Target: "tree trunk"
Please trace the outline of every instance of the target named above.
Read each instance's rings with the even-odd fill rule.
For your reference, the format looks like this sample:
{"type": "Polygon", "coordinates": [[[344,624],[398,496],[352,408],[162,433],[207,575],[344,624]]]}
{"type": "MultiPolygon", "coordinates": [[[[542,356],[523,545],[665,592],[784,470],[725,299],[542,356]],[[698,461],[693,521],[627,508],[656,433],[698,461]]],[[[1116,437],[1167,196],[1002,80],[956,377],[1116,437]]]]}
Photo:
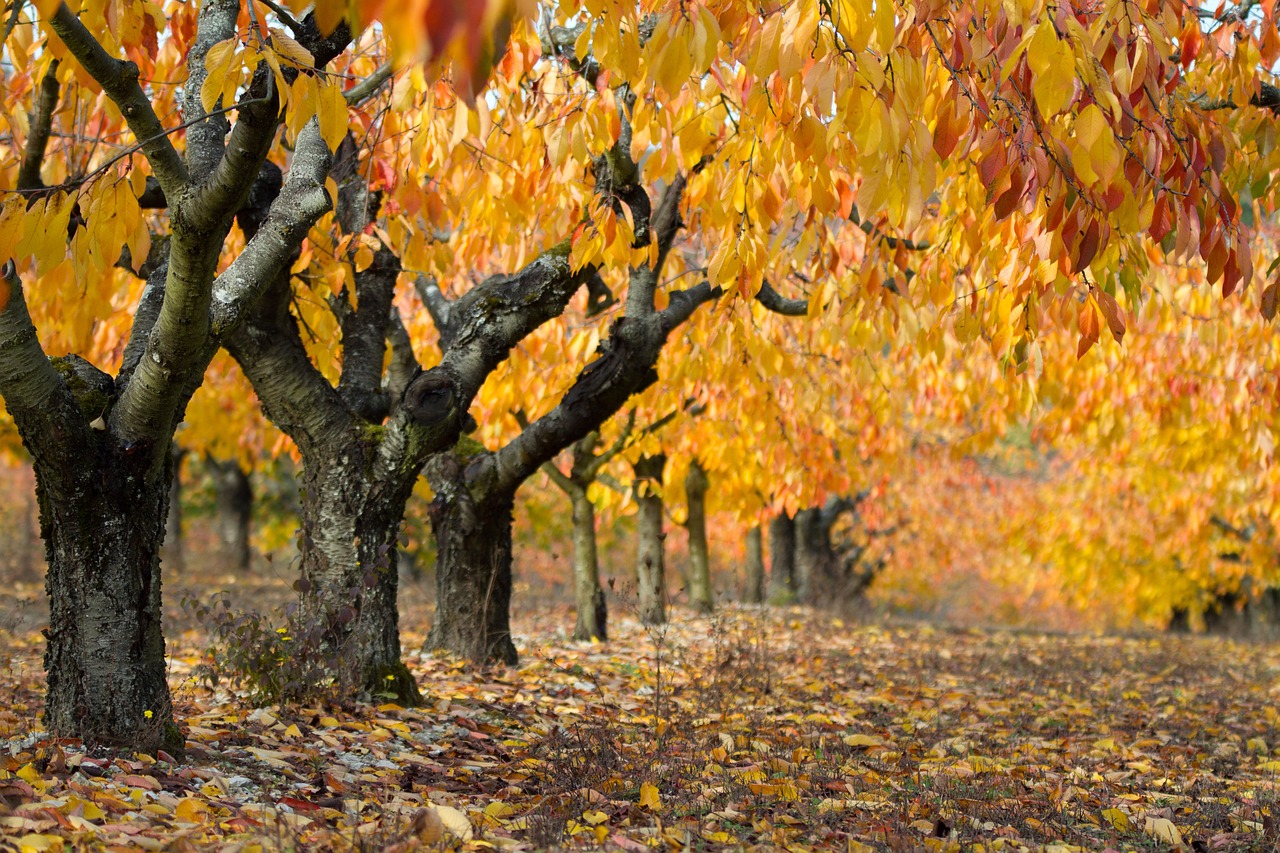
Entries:
{"type": "Polygon", "coordinates": [[[173,471],[170,483],[165,539],[162,554],[164,566],[180,572],[185,571],[185,551],[183,535],[182,490],[181,474],[182,461],[188,451],[176,444],[173,447],[173,471]]]}
{"type": "Polygon", "coordinates": [[[247,571],[251,562],[251,529],[253,502],[254,497],[250,477],[236,460],[210,460],[210,466],[214,474],[217,512],[216,526],[224,552],[230,559],[231,566],[240,572],[247,571]]]}
{"type": "Polygon", "coordinates": [[[637,574],[640,620],[647,625],[657,625],[666,623],[666,604],[663,517],[663,499],[660,492],[666,459],[664,454],[643,457],[635,463],[635,496],[638,507],[637,522],[637,574]]]}
{"type": "Polygon", "coordinates": [[[599,581],[599,570],[595,524],[595,509],[587,494],[586,489],[576,489],[571,495],[573,510],[573,570],[577,618],[573,640],[607,640],[607,603],[599,581]]]}
{"type": "Polygon", "coordinates": [[[397,603],[398,586],[397,541],[404,508],[416,477],[410,472],[384,479],[372,475],[375,440],[342,442],[342,452],[308,454],[303,460],[302,484],[303,488],[301,563],[303,583],[303,617],[323,627],[340,683],[375,695],[391,694],[401,705],[420,705],[421,697],[409,671],[401,661],[397,603]]]}
{"type": "Polygon", "coordinates": [[[769,599],[772,604],[786,604],[794,601],[796,597],[795,567],[796,557],[796,530],[795,520],[784,511],[772,518],[769,527],[769,544],[770,560],[769,599]]]}
{"type": "Polygon", "coordinates": [[[754,525],[748,530],[746,542],[746,585],[743,599],[746,604],[760,604],[764,599],[764,571],[762,539],[762,532],[759,525],[754,525]]]}
{"type": "Polygon", "coordinates": [[[51,600],[45,664],[49,679],[44,722],[52,736],[82,738],[85,742],[182,751],[185,739],[173,723],[162,630],[160,557],[172,471],[172,461],[148,472],[149,454],[141,453],[141,465],[111,445],[109,434],[95,433],[95,448],[67,447],[59,460],[37,459],[35,469],[48,568],[46,585],[51,600]]]}
{"type": "Polygon", "coordinates": [[[799,603],[812,604],[816,585],[820,582],[821,568],[821,547],[820,512],[816,507],[799,511],[795,517],[795,556],[794,571],[796,598],[799,603]]]}
{"type": "Polygon", "coordinates": [[[426,644],[429,649],[441,649],[473,662],[499,661],[514,666],[519,659],[511,637],[509,614],[512,585],[512,519],[515,493],[486,493],[481,485],[467,486],[465,470],[470,457],[456,450],[438,454],[429,461],[426,469],[436,496],[428,509],[437,549],[436,587],[437,597],[435,616],[426,644]]]}
{"type": "Polygon", "coordinates": [[[709,484],[706,472],[695,460],[690,466],[685,482],[687,501],[687,521],[690,573],[689,596],[691,605],[701,613],[710,613],[713,609],[713,604],[709,571],[709,559],[706,526],[705,497],[709,484]]]}

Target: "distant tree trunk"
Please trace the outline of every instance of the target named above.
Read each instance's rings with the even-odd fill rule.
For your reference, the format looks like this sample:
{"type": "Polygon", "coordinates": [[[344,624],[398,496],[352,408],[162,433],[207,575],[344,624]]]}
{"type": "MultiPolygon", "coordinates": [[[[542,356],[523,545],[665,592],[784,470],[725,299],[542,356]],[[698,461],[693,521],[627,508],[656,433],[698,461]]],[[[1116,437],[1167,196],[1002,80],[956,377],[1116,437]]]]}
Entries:
{"type": "Polygon", "coordinates": [[[796,599],[803,604],[813,604],[815,590],[820,583],[823,570],[823,541],[821,527],[820,511],[816,508],[810,508],[799,511],[795,518],[795,561],[796,599]]]}
{"type": "Polygon", "coordinates": [[[169,490],[165,540],[162,552],[162,561],[165,566],[179,572],[185,572],[185,549],[183,533],[182,490],[181,472],[182,462],[188,451],[175,443],[173,447],[173,471],[169,490]]]}
{"type": "Polygon", "coordinates": [[[746,542],[746,583],[743,599],[746,604],[760,604],[764,599],[764,571],[762,533],[760,525],[754,525],[748,530],[746,542]]]}
{"type": "Polygon", "coordinates": [[[475,662],[499,661],[512,666],[519,661],[510,632],[509,614],[512,585],[512,518],[515,493],[502,490],[487,491],[481,484],[468,484],[465,470],[475,457],[488,451],[468,454],[457,449],[434,455],[425,468],[435,494],[429,512],[437,550],[437,599],[435,617],[426,643],[428,649],[441,649],[475,662]]]}
{"type": "Polygon", "coordinates": [[[769,598],[773,604],[784,604],[794,601],[796,596],[795,558],[796,554],[796,537],[795,520],[783,510],[771,520],[769,528],[770,573],[769,586],[769,598]]]}
{"type": "Polygon", "coordinates": [[[666,460],[664,454],[643,457],[635,463],[635,497],[638,507],[636,531],[637,539],[637,573],[640,620],[647,625],[657,625],[666,623],[664,538],[663,527],[663,499],[660,492],[666,460]]]}
{"type": "Polygon", "coordinates": [[[573,512],[573,570],[577,619],[573,636],[574,640],[607,640],[607,606],[605,596],[599,581],[599,571],[595,524],[595,509],[584,488],[571,493],[573,512]]]}
{"type": "Polygon", "coordinates": [[[690,603],[698,612],[709,613],[714,609],[709,573],[709,559],[706,526],[705,498],[709,483],[706,472],[696,460],[690,466],[685,482],[687,505],[686,529],[688,533],[689,561],[690,565],[689,590],[690,603]]]}
{"type": "Polygon", "coordinates": [[[237,460],[217,460],[210,458],[209,465],[214,477],[216,500],[216,527],[224,553],[229,557],[231,566],[240,571],[247,571],[251,562],[251,527],[254,495],[249,474],[243,470],[237,460]]]}
{"type": "Polygon", "coordinates": [[[588,491],[602,467],[624,448],[632,425],[630,420],[616,443],[611,447],[597,453],[600,435],[593,431],[572,445],[572,463],[568,473],[563,472],[552,459],[543,464],[542,469],[571,500],[573,511],[573,570],[575,597],[576,621],[573,640],[607,640],[607,601],[599,580],[599,567],[595,523],[595,508],[588,491]]]}

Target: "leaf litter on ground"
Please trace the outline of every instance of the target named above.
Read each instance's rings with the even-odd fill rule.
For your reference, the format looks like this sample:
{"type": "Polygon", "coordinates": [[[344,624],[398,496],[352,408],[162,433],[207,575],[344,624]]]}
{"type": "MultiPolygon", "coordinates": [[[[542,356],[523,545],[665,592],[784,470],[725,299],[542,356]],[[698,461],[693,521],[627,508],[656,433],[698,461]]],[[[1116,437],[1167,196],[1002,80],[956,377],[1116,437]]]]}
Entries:
{"type": "MultiPolygon", "coordinates": [[[[389,704],[259,708],[191,679],[205,639],[190,631],[174,639],[171,677],[189,748],[184,756],[106,753],[46,737],[40,732],[41,644],[34,633],[7,637],[10,667],[0,676],[0,694],[14,698],[0,709],[0,850],[145,850],[720,849],[985,851],[1039,849],[1275,850],[1280,842],[1280,653],[1272,647],[1185,636],[1057,636],[910,625],[855,624],[797,609],[728,608],[711,619],[676,611],[674,623],[657,630],[618,618],[609,643],[571,643],[557,626],[573,624],[569,613],[516,620],[523,662],[518,668],[479,669],[427,655],[407,655],[428,702],[416,710],[389,704]]],[[[407,630],[405,648],[418,648],[424,634],[407,630]]]]}

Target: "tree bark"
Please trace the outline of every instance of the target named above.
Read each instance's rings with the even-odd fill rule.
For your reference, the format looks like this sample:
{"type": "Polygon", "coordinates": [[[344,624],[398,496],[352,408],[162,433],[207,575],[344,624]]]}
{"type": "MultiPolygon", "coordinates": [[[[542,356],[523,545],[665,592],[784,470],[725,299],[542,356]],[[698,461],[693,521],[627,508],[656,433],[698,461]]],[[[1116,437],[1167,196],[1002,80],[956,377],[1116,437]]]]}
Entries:
{"type": "Polygon", "coordinates": [[[764,601],[764,571],[762,533],[760,525],[754,525],[748,530],[746,542],[746,583],[743,600],[749,604],[758,604],[764,601]]]}
{"type": "Polygon", "coordinates": [[[341,683],[371,695],[391,695],[400,705],[420,706],[422,698],[411,675],[401,660],[397,605],[398,587],[397,542],[405,505],[412,490],[416,471],[382,479],[373,472],[380,447],[374,435],[361,440],[348,437],[335,441],[326,453],[322,442],[303,456],[302,484],[304,524],[301,551],[303,618],[324,624],[341,683]]]}
{"type": "Polygon", "coordinates": [[[689,563],[689,597],[691,606],[699,612],[709,613],[714,609],[709,572],[709,559],[706,524],[705,498],[709,483],[706,472],[696,460],[690,465],[685,482],[687,505],[686,529],[688,533],[689,563]]]}
{"type": "Polygon", "coordinates": [[[495,661],[515,666],[519,659],[511,637],[509,614],[512,585],[512,522],[514,491],[487,488],[482,484],[468,484],[465,470],[478,456],[490,455],[466,438],[453,450],[437,454],[427,463],[426,471],[435,495],[428,511],[437,546],[437,599],[435,616],[426,644],[429,649],[446,651],[462,658],[481,663],[495,661]]]}
{"type": "Polygon", "coordinates": [[[666,459],[664,454],[643,457],[635,463],[635,498],[638,506],[637,521],[637,577],[640,620],[647,625],[660,625],[666,622],[666,603],[663,516],[663,499],[660,492],[666,459]]]}
{"type": "Polygon", "coordinates": [[[783,510],[771,520],[769,527],[770,574],[769,583],[769,599],[772,604],[785,604],[793,602],[796,598],[796,530],[795,520],[783,510]]]}
{"type": "Polygon", "coordinates": [[[37,457],[35,470],[48,569],[46,585],[51,601],[45,665],[48,672],[45,724],[54,737],[80,737],[88,743],[181,751],[185,738],[172,722],[162,630],[160,557],[171,478],[171,462],[157,471],[146,471],[148,459],[138,466],[104,434],[96,433],[90,449],[68,444],[60,458],[37,457]]]}
{"type": "Polygon", "coordinates": [[[233,568],[242,572],[247,571],[251,562],[251,528],[254,495],[249,474],[243,470],[237,460],[210,460],[210,467],[214,476],[216,499],[216,526],[221,544],[233,568]]]}
{"type": "Polygon", "coordinates": [[[573,510],[573,572],[577,618],[573,636],[573,640],[607,640],[607,602],[600,584],[594,506],[588,497],[586,489],[576,489],[571,495],[573,510]]]}

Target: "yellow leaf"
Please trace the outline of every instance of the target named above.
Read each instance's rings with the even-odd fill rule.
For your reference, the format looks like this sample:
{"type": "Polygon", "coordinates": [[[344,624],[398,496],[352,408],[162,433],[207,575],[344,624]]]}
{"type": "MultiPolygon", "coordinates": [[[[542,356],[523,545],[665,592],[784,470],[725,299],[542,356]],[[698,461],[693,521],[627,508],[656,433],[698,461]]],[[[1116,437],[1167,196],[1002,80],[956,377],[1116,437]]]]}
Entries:
{"type": "Polygon", "coordinates": [[[881,738],[874,736],[863,734],[847,735],[842,739],[844,744],[851,747],[862,747],[866,748],[875,747],[882,747],[886,745],[885,741],[881,738]]]}
{"type": "Polygon", "coordinates": [[[63,839],[56,835],[38,834],[29,834],[17,839],[18,850],[22,853],[41,853],[45,851],[61,851],[64,846],[63,839]]]}
{"type": "Polygon", "coordinates": [[[1036,27],[1027,51],[1027,62],[1033,74],[1033,94],[1041,113],[1047,117],[1055,116],[1067,107],[1074,93],[1075,79],[1074,56],[1070,46],[1059,39],[1051,22],[1045,21],[1036,27]]]}
{"type": "Polygon", "coordinates": [[[213,110],[222,92],[233,63],[236,58],[236,51],[239,41],[234,37],[217,43],[210,48],[205,59],[205,65],[207,76],[201,88],[201,99],[203,110],[207,113],[213,110]]]}
{"type": "Polygon", "coordinates": [[[0,208],[0,265],[14,255],[15,250],[23,238],[23,217],[26,211],[24,200],[19,196],[15,194],[7,197],[0,208]]]}
{"type": "Polygon", "coordinates": [[[1166,818],[1159,818],[1147,817],[1144,827],[1144,833],[1172,846],[1181,847],[1184,842],[1180,832],[1174,823],[1166,818]]]}
{"type": "Polygon", "coordinates": [[[33,763],[27,763],[17,771],[16,775],[21,779],[29,783],[34,783],[40,780],[40,776],[33,763]]]}
{"type": "Polygon", "coordinates": [[[515,810],[512,806],[502,801],[494,801],[484,808],[484,813],[489,816],[495,818],[504,818],[514,814],[515,810]]]}
{"type": "Polygon", "coordinates": [[[318,117],[322,137],[330,149],[335,152],[348,130],[348,107],[342,92],[336,83],[329,81],[319,88],[318,107],[318,117]]]}
{"type": "Polygon", "coordinates": [[[295,40],[275,28],[271,28],[271,45],[279,56],[299,67],[309,69],[314,68],[315,62],[314,58],[310,51],[295,40]]]}
{"type": "Polygon", "coordinates": [[[609,819],[607,814],[598,810],[589,810],[583,813],[583,819],[589,824],[594,826],[606,823],[609,819]]]}
{"type": "Polygon", "coordinates": [[[1124,812],[1114,807],[1109,809],[1104,809],[1101,813],[1102,818],[1112,827],[1117,830],[1123,832],[1128,830],[1130,826],[1130,820],[1128,815],[1124,812]]]}
{"type": "Polygon", "coordinates": [[[639,803],[640,807],[647,807],[653,811],[659,811],[661,808],[661,801],[658,788],[650,783],[646,782],[641,785],[639,803]]]}
{"type": "Polygon", "coordinates": [[[446,806],[434,806],[434,811],[444,826],[445,830],[462,842],[470,841],[473,837],[474,833],[470,822],[464,813],[454,808],[446,806]]]}

